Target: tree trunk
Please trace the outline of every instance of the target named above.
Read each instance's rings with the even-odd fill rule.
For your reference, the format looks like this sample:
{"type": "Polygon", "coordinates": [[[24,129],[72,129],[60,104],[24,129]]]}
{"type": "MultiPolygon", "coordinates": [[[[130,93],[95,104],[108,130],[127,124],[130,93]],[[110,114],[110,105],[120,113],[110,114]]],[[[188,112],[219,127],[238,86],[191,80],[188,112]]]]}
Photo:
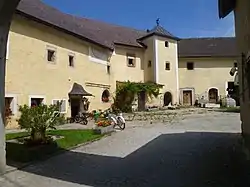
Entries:
{"type": "Polygon", "coordinates": [[[31,139],[32,143],[37,144],[41,144],[46,143],[46,130],[36,131],[37,130],[32,130],[31,135],[31,139]]]}
{"type": "Polygon", "coordinates": [[[0,173],[6,172],[5,171],[6,162],[5,153],[5,135],[4,116],[5,104],[4,100],[5,96],[5,72],[6,52],[6,48],[8,37],[9,29],[13,12],[14,12],[20,0],[0,0],[0,173]]]}

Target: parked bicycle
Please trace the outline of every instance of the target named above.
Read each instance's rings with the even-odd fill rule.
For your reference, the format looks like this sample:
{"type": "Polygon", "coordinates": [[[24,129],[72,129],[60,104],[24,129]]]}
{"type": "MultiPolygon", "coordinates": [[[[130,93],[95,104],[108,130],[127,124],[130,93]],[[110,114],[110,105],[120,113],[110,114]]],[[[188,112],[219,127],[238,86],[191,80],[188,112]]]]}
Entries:
{"type": "Polygon", "coordinates": [[[67,121],[68,119],[68,123],[79,123],[83,125],[87,125],[88,123],[88,118],[91,118],[92,117],[93,119],[93,115],[90,113],[83,112],[79,112],[79,114],[74,117],[68,118],[67,121]]]}
{"type": "Polygon", "coordinates": [[[88,123],[88,118],[92,117],[91,116],[90,113],[83,112],[79,112],[79,114],[75,116],[75,123],[81,123],[79,124],[87,125],[88,123]]]}
{"type": "Polygon", "coordinates": [[[126,123],[124,118],[122,114],[121,112],[120,114],[120,112],[116,114],[114,113],[109,109],[105,110],[103,113],[102,111],[102,115],[114,123],[114,129],[117,125],[121,130],[124,130],[125,129],[126,123]]]}

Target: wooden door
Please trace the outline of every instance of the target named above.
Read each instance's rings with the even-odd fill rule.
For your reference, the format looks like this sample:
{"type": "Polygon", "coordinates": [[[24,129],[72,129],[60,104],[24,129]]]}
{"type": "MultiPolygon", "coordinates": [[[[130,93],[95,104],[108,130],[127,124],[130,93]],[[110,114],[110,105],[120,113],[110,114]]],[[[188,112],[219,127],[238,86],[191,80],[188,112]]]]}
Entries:
{"type": "Polygon", "coordinates": [[[183,105],[190,106],[192,105],[192,91],[190,90],[188,91],[183,91],[183,105]]]}
{"type": "Polygon", "coordinates": [[[138,111],[145,111],[146,107],[146,93],[145,92],[141,92],[139,93],[138,94],[138,111]]]}
{"type": "Polygon", "coordinates": [[[209,102],[212,103],[216,103],[218,100],[218,90],[214,88],[213,88],[209,90],[209,102]]]}

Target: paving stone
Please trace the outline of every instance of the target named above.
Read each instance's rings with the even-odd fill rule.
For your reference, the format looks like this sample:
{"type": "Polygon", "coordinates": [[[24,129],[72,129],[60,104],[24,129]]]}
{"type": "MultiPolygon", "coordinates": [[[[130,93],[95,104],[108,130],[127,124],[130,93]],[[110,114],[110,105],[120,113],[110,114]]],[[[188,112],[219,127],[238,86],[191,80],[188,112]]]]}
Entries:
{"type": "Polygon", "coordinates": [[[58,187],[76,187],[80,186],[107,187],[119,186],[124,187],[149,187],[153,186],[157,187],[166,186],[177,187],[190,186],[205,187],[218,186],[222,187],[235,186],[249,186],[250,175],[245,171],[249,170],[242,154],[240,142],[240,119],[239,114],[212,112],[200,113],[193,111],[193,113],[178,121],[174,124],[165,123],[133,122],[128,122],[125,130],[114,133],[113,135],[102,139],[98,141],[54,157],[46,161],[6,174],[0,178],[0,186],[7,187],[45,187],[49,186],[58,187]]]}

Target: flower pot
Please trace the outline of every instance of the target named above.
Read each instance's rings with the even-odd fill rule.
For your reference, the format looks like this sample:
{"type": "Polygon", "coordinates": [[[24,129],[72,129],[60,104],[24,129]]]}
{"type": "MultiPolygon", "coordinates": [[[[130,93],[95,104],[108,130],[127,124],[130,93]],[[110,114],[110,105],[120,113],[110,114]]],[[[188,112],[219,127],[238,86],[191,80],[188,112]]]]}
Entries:
{"type": "Polygon", "coordinates": [[[94,133],[99,134],[106,134],[110,133],[114,131],[114,126],[112,125],[108,125],[110,126],[102,127],[98,126],[94,129],[94,133]]]}

